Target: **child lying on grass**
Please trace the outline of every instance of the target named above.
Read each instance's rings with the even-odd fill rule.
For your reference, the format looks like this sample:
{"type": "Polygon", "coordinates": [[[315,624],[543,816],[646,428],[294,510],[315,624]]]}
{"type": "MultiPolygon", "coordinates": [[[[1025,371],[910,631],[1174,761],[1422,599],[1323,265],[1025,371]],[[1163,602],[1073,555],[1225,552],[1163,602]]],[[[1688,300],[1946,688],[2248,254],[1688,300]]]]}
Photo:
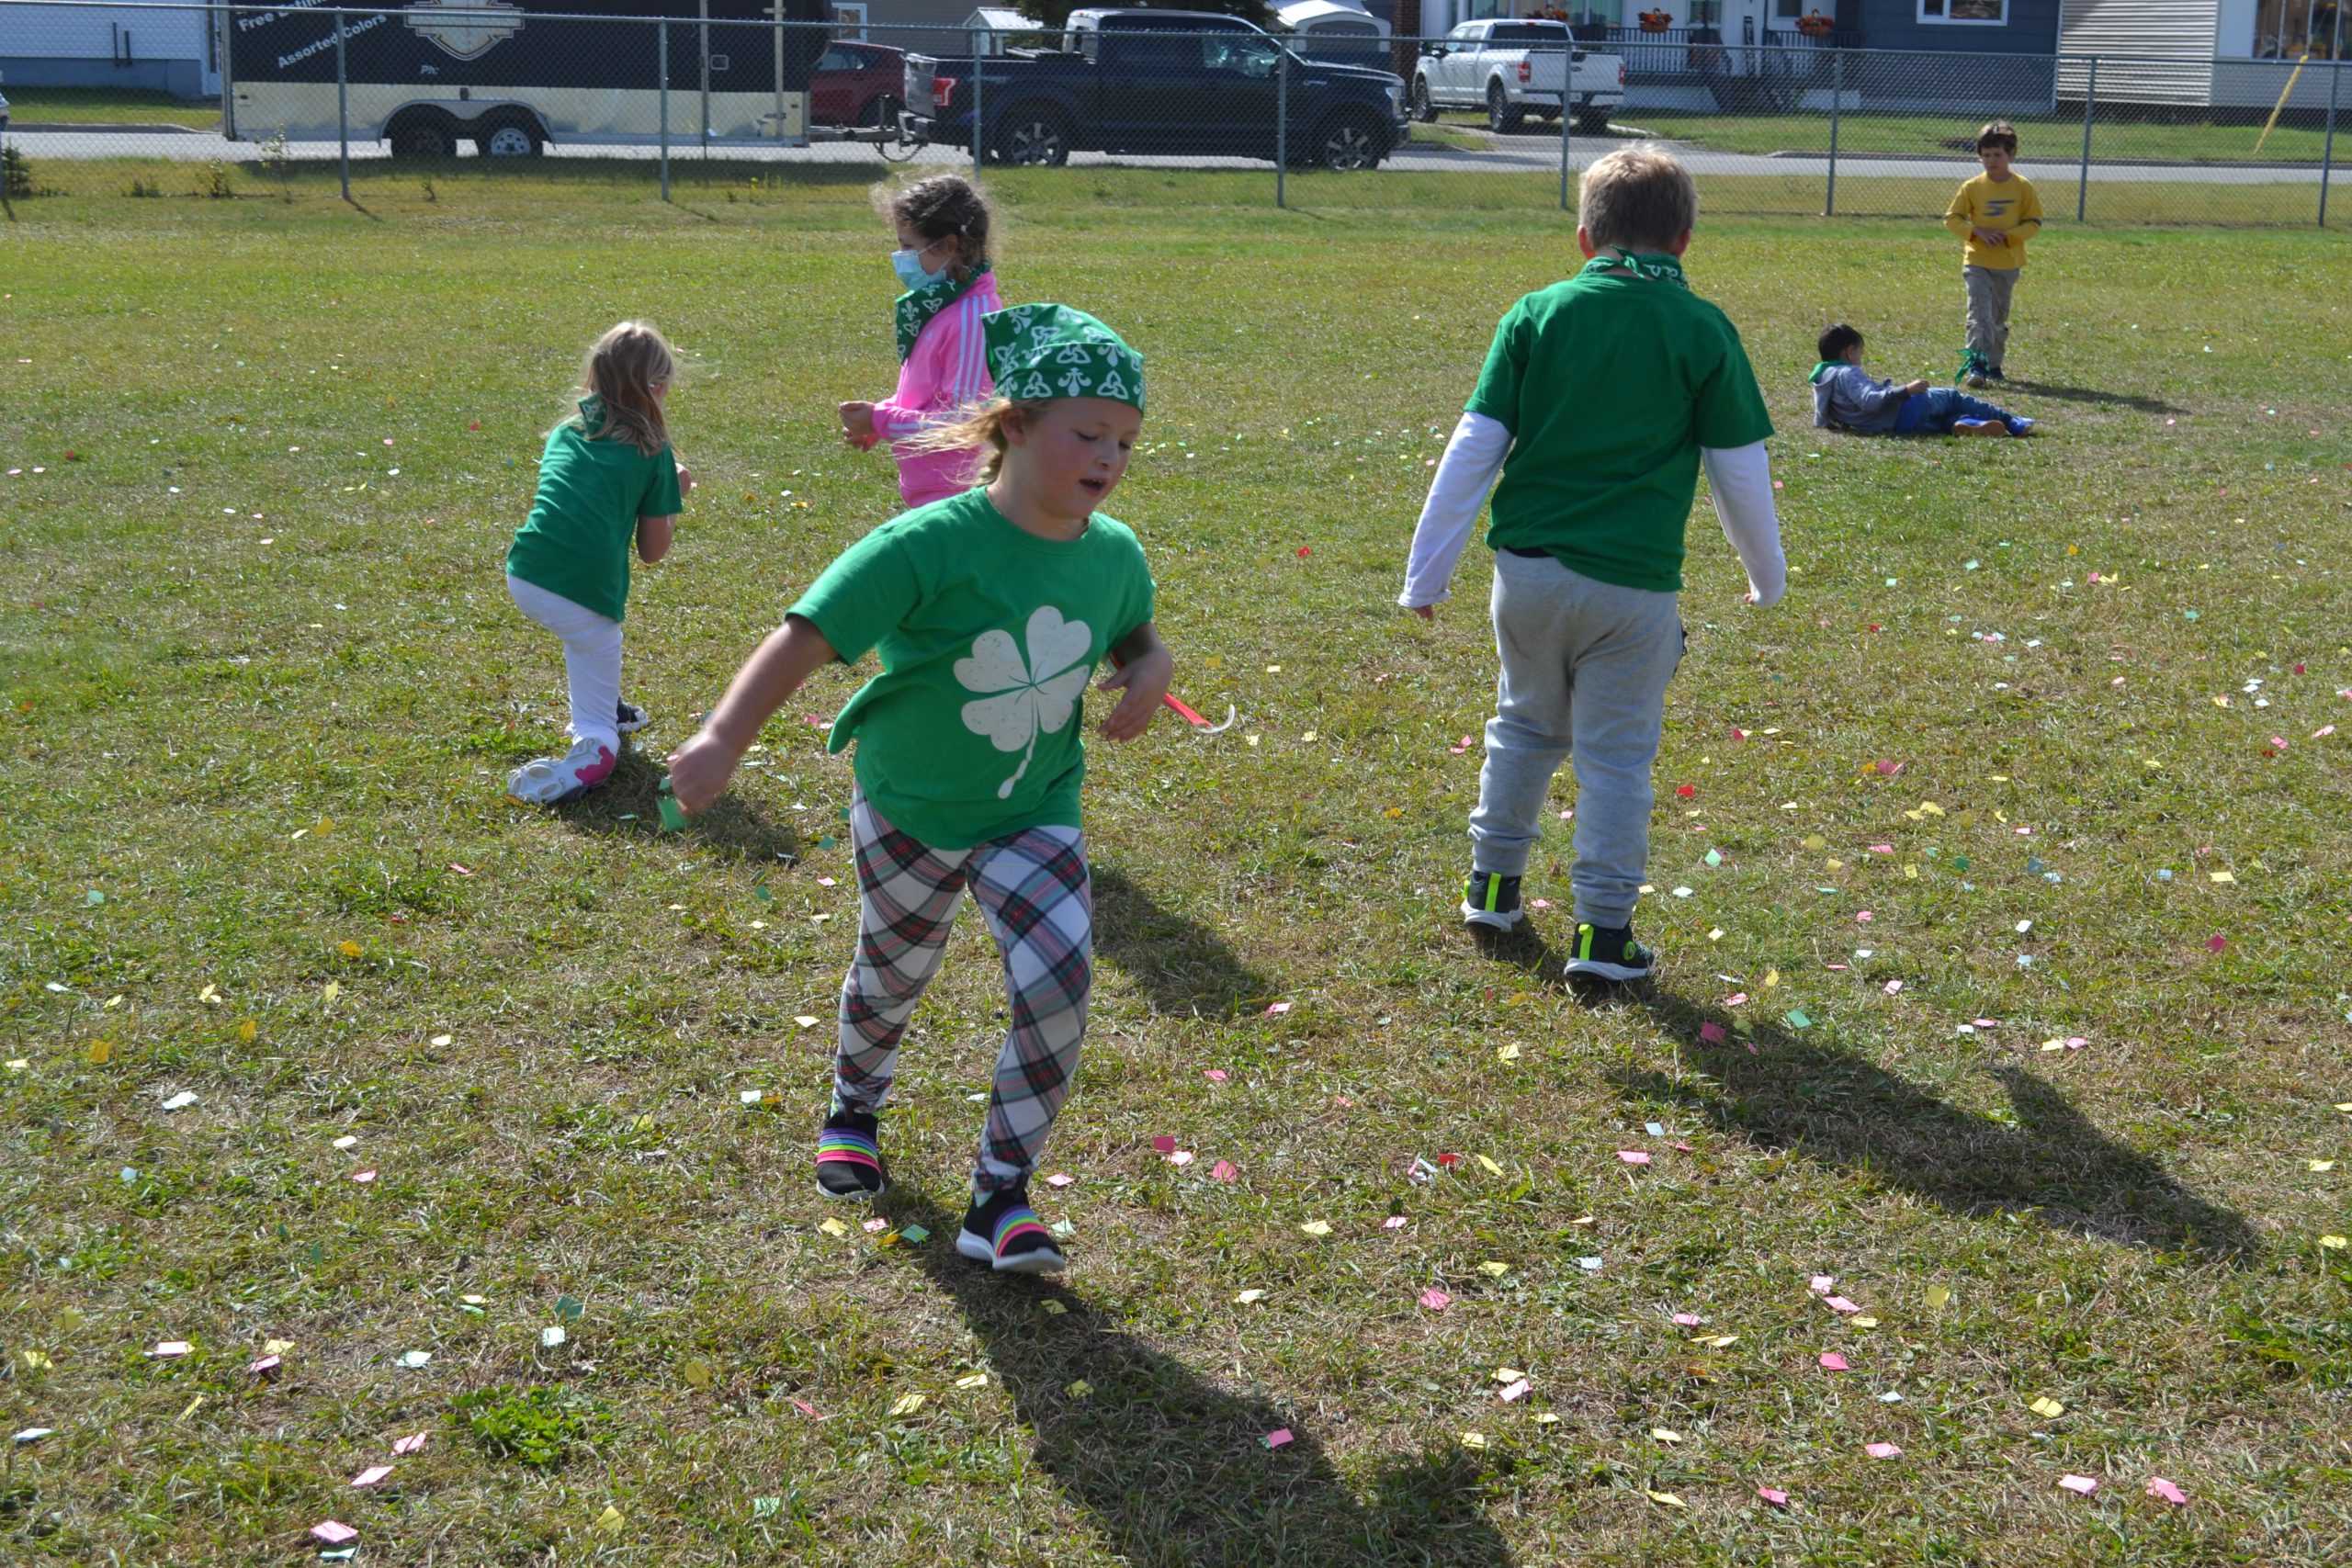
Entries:
{"type": "Polygon", "coordinates": [[[2037,423],[1952,389],[1932,388],[1924,378],[1899,385],[1870,377],[1861,367],[1864,338],[1857,329],[1841,321],[1826,327],[1818,339],[1819,360],[1809,378],[1815,399],[1815,425],[1825,428],[1842,427],[1861,434],[1928,434],[2002,437],[2025,435],[2037,423]]]}

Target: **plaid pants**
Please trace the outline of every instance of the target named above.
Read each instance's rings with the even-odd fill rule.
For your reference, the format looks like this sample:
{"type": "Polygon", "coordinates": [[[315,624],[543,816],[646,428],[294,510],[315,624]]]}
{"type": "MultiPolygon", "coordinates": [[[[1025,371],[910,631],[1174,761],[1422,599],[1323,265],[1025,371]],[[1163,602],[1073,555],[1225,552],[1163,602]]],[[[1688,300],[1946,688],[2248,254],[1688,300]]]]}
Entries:
{"type": "Polygon", "coordinates": [[[1091,980],[1091,898],[1082,834],[1077,828],[1041,826],[960,851],[935,850],[896,829],[860,794],[852,801],[851,828],[860,894],[860,945],[842,992],[834,1095],[836,1108],[877,1114],[888,1098],[901,1037],[922,994],[938,970],[962,894],[968,886],[1001,952],[1012,1022],[1001,1053],[973,1179],[979,1196],[1023,1180],[1034,1171],[1079,1064],[1091,980]]]}

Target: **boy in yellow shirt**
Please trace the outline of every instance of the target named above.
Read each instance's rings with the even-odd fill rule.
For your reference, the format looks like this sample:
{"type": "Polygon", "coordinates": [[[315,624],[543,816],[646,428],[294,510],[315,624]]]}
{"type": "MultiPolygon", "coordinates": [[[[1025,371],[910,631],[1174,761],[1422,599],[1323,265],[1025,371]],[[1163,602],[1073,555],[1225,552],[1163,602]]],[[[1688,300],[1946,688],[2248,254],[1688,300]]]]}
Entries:
{"type": "Polygon", "coordinates": [[[1984,172],[1962,183],[1952,198],[1944,220],[1946,228],[1965,243],[1963,277],[1967,293],[1967,343],[1957,378],[1973,389],[2002,380],[2012,296],[2024,259],[2025,242],[2042,228],[2042,210],[2033,185],[2010,168],[2018,149],[2017,132],[2007,121],[1996,121],[1982,128],[1975,147],[1984,172]]]}

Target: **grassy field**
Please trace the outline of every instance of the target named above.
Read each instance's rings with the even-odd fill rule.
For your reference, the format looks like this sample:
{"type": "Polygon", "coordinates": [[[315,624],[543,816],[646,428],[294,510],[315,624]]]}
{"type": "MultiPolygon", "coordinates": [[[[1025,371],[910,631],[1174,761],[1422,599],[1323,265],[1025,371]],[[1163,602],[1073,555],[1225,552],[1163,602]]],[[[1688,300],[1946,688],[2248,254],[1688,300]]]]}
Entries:
{"type": "Polygon", "coordinates": [[[346,208],[311,173],[230,201],[90,191],[19,202],[0,231],[0,486],[13,546],[0,570],[0,911],[1,1419],[53,1434],[0,1449],[0,1554],[12,1562],[243,1563],[302,1557],[329,1517],[357,1529],[360,1562],[2322,1564],[2352,1556],[2349,1249],[2346,768],[2351,256],[2337,235],[2058,229],[2019,293],[2009,400],[2046,423],[2023,445],[1854,439],[1813,432],[1803,378],[1825,319],[1862,323],[1881,374],[1948,374],[1962,306],[1948,237],[1917,224],[1717,220],[1702,228],[1691,276],[1741,323],[1772,410],[1792,592],[1759,615],[1701,506],[1641,924],[1665,967],[1641,993],[1592,997],[1561,984],[1566,825],[1532,867],[1537,938],[1483,949],[1454,920],[1493,666],[1477,551],[1433,626],[1392,605],[1426,478],[1505,305],[1563,270],[1568,233],[1539,207],[1365,209],[1361,182],[1299,180],[1285,215],[1251,181],[1070,171],[1002,178],[1007,293],[1083,303],[1150,355],[1148,446],[1113,503],[1150,551],[1183,696],[1241,725],[1095,750],[1088,799],[1103,959],[1086,1066],[1046,1159],[1076,1269],[1063,1286],[1000,1283],[956,1261],[948,1241],[1002,1013],[989,945],[968,920],[912,1032],[886,1139],[901,1184],[873,1235],[808,1179],[834,998],[856,922],[839,819],[850,776],[816,731],[860,677],[827,674],[780,716],[723,812],[683,836],[655,830],[656,759],[826,560],[894,510],[887,465],[838,446],[831,405],[888,385],[890,275],[863,186],[558,184],[467,173],[369,181],[346,208]],[[610,321],[647,313],[689,354],[670,412],[701,483],[671,561],[638,574],[627,688],[657,722],[611,788],[556,814],[509,807],[498,781],[551,741],[563,705],[557,649],[506,603],[499,566],[579,349],[610,321]]]}
{"type": "Polygon", "coordinates": [[[222,118],[219,101],[184,102],[165,93],[115,89],[18,87],[8,92],[12,121],[17,124],[103,124],[179,125],[194,130],[218,130],[222,118]]]}

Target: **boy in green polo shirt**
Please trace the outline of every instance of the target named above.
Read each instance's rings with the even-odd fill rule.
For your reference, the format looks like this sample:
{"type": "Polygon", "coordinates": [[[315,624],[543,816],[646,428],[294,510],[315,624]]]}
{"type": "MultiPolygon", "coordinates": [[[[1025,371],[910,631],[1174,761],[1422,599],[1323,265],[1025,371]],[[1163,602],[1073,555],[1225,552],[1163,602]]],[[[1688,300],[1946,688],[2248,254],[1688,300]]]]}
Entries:
{"type": "Polygon", "coordinates": [[[1718,307],[1690,292],[1679,261],[1690,242],[1698,198],[1688,171],[1666,153],[1627,147],[1595,163],[1582,181],[1577,242],[1589,262],[1574,277],[1524,297],[1503,316],[1476,390],[1441,462],[1415,535],[1401,604],[1431,619],[1498,469],[1487,542],[1496,551],[1492,612],[1501,664],[1496,716],[1488,721],[1464,919],[1473,927],[1509,932],[1524,919],[1520,887],[1553,776],[1572,752],[1578,790],[1572,875],[1577,929],[1566,970],[1623,981],[1649,976],[1655,955],[1633,937],[1632,917],[1645,874],[1652,769],[1662,734],[1664,692],[1686,641],[1678,606],[1686,527],[1703,461],[1723,527],[1748,571],[1748,603],[1767,606],[1781,597],[1786,577],[1763,442],[1771,428],[1738,333],[1718,307]]]}

